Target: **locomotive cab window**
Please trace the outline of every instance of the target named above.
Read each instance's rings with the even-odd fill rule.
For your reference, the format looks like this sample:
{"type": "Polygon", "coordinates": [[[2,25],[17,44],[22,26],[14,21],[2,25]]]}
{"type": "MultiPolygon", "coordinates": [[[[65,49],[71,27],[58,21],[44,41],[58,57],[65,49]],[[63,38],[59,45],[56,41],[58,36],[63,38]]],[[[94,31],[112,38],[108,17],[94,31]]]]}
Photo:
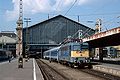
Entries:
{"type": "Polygon", "coordinates": [[[80,45],[74,45],[73,48],[73,50],[81,50],[80,47],[80,45]]]}
{"type": "Polygon", "coordinates": [[[86,49],[88,50],[89,48],[88,43],[83,43],[81,46],[82,51],[83,50],[87,50],[86,49]]]}

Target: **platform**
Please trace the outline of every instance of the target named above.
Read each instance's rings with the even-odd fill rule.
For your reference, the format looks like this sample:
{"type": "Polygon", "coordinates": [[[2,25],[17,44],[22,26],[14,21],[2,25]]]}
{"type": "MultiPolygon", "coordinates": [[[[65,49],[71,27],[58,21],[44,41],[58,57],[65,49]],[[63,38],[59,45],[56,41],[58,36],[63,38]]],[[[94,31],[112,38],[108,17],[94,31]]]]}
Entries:
{"type": "Polygon", "coordinates": [[[107,73],[112,75],[119,76],[120,78],[120,65],[110,64],[104,63],[100,63],[100,65],[95,65],[94,64],[93,69],[96,70],[107,73]]]}
{"type": "Polygon", "coordinates": [[[18,68],[18,60],[16,59],[14,60],[12,60],[9,64],[8,60],[7,62],[4,62],[0,63],[0,80],[44,80],[40,70],[37,64],[36,65],[36,61],[33,59],[31,59],[27,62],[24,61],[23,65],[24,64],[23,68],[18,68]]]}

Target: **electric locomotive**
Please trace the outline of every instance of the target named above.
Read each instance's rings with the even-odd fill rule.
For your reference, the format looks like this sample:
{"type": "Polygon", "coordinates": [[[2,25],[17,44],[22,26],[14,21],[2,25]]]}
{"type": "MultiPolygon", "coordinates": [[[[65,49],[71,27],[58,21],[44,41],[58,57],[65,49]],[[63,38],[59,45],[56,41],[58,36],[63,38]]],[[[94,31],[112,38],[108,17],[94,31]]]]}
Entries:
{"type": "Polygon", "coordinates": [[[60,49],[59,50],[59,62],[65,64],[66,64],[72,67],[82,67],[80,68],[87,67],[92,68],[92,66],[90,62],[89,55],[89,51],[88,47],[89,49],[88,43],[83,43],[81,39],[73,39],[69,40],[61,45],[60,49]]]}

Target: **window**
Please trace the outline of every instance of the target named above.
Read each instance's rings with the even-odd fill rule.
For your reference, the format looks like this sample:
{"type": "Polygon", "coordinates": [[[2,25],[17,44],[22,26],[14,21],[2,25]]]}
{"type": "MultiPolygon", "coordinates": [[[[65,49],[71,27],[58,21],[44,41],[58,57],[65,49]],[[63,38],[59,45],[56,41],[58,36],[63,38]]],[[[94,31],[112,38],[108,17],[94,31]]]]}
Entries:
{"type": "Polygon", "coordinates": [[[73,48],[73,50],[80,50],[80,45],[74,45],[73,48]]]}

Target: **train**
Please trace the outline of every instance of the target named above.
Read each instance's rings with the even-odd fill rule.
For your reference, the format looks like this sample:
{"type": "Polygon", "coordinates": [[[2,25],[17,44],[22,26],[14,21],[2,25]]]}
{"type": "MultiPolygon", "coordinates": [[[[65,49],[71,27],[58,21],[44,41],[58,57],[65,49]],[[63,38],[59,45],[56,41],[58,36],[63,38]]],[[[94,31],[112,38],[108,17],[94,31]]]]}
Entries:
{"type": "Polygon", "coordinates": [[[6,60],[9,59],[10,54],[11,56],[11,51],[5,50],[0,49],[0,61],[6,60]]]}
{"type": "Polygon", "coordinates": [[[60,46],[58,47],[56,47],[48,50],[43,53],[43,58],[51,61],[59,61],[59,52],[60,46]]]}
{"type": "Polygon", "coordinates": [[[85,67],[92,68],[92,64],[90,60],[89,52],[89,48],[88,50],[89,46],[88,43],[85,43],[78,39],[76,41],[75,39],[64,43],[58,47],[53,48],[48,50],[43,53],[43,58],[46,59],[50,60],[51,61],[56,61],[62,64],[64,64],[68,65],[72,67],[79,67],[83,68],[85,67]]]}

